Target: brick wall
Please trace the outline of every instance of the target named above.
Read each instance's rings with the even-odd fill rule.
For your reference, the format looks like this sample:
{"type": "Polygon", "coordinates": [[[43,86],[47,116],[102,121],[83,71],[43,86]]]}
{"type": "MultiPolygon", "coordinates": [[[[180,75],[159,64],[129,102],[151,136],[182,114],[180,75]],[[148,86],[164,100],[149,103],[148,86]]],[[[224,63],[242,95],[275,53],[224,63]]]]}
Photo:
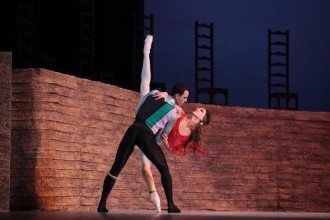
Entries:
{"type": "Polygon", "coordinates": [[[134,118],[134,108],[137,104],[138,94],[131,91],[100,83],[77,78],[41,69],[27,69],[13,72],[13,88],[12,133],[13,146],[12,151],[12,184],[11,209],[16,210],[28,209],[47,210],[85,210],[94,209],[99,196],[103,178],[113,160],[115,151],[123,133],[134,118]]]}
{"type": "Polygon", "coordinates": [[[11,89],[12,71],[11,67],[12,61],[12,57],[11,53],[7,52],[0,52],[0,173],[1,171],[0,180],[0,211],[9,211],[10,187],[10,168],[11,130],[11,89]]]}
{"type": "Polygon", "coordinates": [[[199,171],[191,175],[190,180],[186,174],[184,180],[191,185],[195,177],[205,179],[197,182],[194,188],[187,189],[185,196],[192,199],[196,208],[199,207],[207,209],[237,211],[241,210],[256,211],[330,211],[330,180],[329,176],[330,172],[330,113],[316,112],[264,110],[249,108],[242,108],[207,106],[212,112],[213,120],[206,132],[206,142],[209,155],[202,159],[203,162],[193,167],[199,171]]]}
{"type": "MultiPolygon", "coordinates": [[[[302,112],[265,110],[205,105],[212,113],[212,123],[204,131],[207,156],[189,154],[179,158],[165,152],[173,179],[174,200],[182,210],[251,211],[277,211],[288,210],[311,211],[330,211],[330,160],[329,156],[330,136],[330,113],[320,112],[302,112]]],[[[138,93],[117,87],[70,76],[42,69],[14,70],[13,76],[11,188],[10,206],[12,210],[96,210],[104,177],[112,164],[117,147],[125,131],[134,119],[134,110],[139,98],[138,93]]],[[[121,174],[108,201],[108,207],[112,210],[137,210],[154,209],[147,199],[147,191],[140,173],[140,158],[136,149],[121,174]]],[[[166,208],[165,197],[157,170],[153,167],[156,185],[162,200],[163,208],[166,208]]],[[[185,109],[188,114],[197,104],[186,104],[185,109]]]]}

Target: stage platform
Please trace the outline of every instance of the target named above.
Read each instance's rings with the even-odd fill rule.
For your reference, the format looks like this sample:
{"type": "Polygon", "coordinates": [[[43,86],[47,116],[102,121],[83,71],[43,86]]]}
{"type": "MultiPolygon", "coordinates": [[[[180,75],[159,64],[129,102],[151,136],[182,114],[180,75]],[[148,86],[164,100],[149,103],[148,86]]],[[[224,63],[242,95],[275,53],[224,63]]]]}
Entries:
{"type": "Polygon", "coordinates": [[[330,219],[330,213],[316,212],[214,212],[208,211],[194,212],[190,211],[177,214],[169,214],[165,211],[159,214],[153,211],[111,211],[105,214],[100,214],[96,212],[4,212],[0,213],[0,220],[17,220],[21,219],[32,220],[100,220],[307,220],[330,219]]]}

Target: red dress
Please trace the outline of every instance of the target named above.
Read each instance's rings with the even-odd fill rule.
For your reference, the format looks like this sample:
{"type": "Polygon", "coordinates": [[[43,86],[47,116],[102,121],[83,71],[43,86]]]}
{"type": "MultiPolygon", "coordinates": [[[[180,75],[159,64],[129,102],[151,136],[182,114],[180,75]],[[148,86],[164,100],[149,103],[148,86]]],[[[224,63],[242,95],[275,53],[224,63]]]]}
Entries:
{"type": "MultiPolygon", "coordinates": [[[[172,149],[172,153],[177,154],[181,156],[185,154],[184,145],[188,140],[190,135],[181,135],[179,131],[179,126],[181,121],[185,119],[188,116],[185,114],[186,113],[182,111],[182,115],[177,119],[168,137],[168,142],[170,146],[172,149]]],[[[196,145],[196,151],[200,153],[205,155],[207,153],[196,145]]],[[[194,147],[193,143],[188,146],[188,149],[191,149],[193,152],[194,147]]]]}

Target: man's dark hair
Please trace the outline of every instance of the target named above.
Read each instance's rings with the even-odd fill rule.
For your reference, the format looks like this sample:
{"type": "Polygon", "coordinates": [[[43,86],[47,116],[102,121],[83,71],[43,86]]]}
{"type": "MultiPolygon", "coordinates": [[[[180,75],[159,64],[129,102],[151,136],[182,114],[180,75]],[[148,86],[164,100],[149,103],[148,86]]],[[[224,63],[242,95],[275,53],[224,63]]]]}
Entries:
{"type": "Polygon", "coordinates": [[[171,96],[174,96],[176,94],[182,95],[186,90],[189,91],[189,87],[184,83],[180,82],[176,82],[178,83],[175,83],[173,87],[172,86],[171,96]]]}

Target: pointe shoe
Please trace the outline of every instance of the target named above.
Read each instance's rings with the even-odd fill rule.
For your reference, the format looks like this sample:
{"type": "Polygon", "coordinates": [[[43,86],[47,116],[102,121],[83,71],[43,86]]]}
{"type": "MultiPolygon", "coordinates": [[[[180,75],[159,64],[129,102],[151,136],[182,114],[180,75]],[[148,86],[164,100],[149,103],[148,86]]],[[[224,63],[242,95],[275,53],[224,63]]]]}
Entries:
{"type": "Polygon", "coordinates": [[[151,35],[147,35],[146,39],[145,40],[144,48],[143,50],[144,54],[149,53],[150,53],[151,47],[153,40],[153,36],[151,35]]]}
{"type": "Polygon", "coordinates": [[[97,210],[97,212],[102,213],[106,213],[109,211],[104,207],[98,207],[97,210]]]}
{"type": "Polygon", "coordinates": [[[168,213],[179,213],[182,211],[180,209],[175,206],[171,206],[173,207],[168,207],[168,213]]]}
{"type": "Polygon", "coordinates": [[[150,193],[149,197],[149,201],[155,205],[153,206],[155,206],[158,213],[162,212],[161,211],[160,199],[158,194],[155,190],[154,192],[150,193]]]}

